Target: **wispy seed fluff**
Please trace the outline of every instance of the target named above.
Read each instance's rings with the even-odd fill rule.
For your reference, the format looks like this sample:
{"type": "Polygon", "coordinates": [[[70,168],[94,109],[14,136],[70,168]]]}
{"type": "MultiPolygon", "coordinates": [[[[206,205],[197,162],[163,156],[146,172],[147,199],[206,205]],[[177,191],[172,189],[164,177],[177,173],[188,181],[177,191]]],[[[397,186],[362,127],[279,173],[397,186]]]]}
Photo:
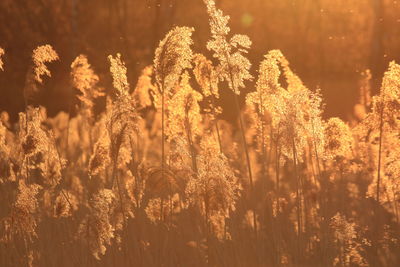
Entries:
{"type": "Polygon", "coordinates": [[[40,108],[30,108],[29,106],[26,113],[20,113],[20,130],[19,135],[21,142],[21,147],[24,154],[23,165],[25,166],[21,169],[25,172],[26,177],[30,177],[30,172],[39,171],[30,178],[35,178],[37,183],[53,187],[61,182],[61,172],[64,167],[65,161],[60,157],[51,131],[45,130],[42,126],[42,122],[43,120],[40,108]]]}
{"type": "Polygon", "coordinates": [[[260,96],[267,95],[262,98],[265,110],[269,112],[272,120],[271,124],[273,129],[275,141],[281,144],[283,155],[290,159],[293,155],[294,148],[298,156],[298,160],[302,160],[304,149],[310,139],[316,144],[316,151],[322,154],[323,146],[323,124],[321,116],[322,112],[322,100],[318,92],[314,93],[307,89],[297,75],[290,70],[289,63],[279,50],[273,50],[266,55],[265,59],[260,68],[260,78],[257,84],[257,91],[248,98],[248,103],[258,105],[261,103],[260,96]],[[279,67],[283,68],[283,74],[286,79],[288,86],[285,90],[279,83],[280,71],[279,67]]]}
{"type": "Polygon", "coordinates": [[[193,89],[190,85],[189,80],[190,76],[186,71],[182,76],[180,83],[177,87],[176,92],[167,103],[171,107],[168,111],[168,124],[167,135],[172,138],[182,134],[184,135],[189,134],[192,139],[196,137],[200,133],[200,129],[202,118],[200,112],[200,107],[198,103],[202,100],[202,95],[193,89]],[[191,131],[187,134],[186,131],[191,131]]]}
{"type": "Polygon", "coordinates": [[[56,198],[53,209],[53,216],[57,218],[65,217],[69,217],[73,215],[73,211],[76,211],[78,208],[78,202],[76,196],[68,191],[60,191],[56,198]]]}
{"type": "Polygon", "coordinates": [[[111,55],[108,56],[108,57],[110,64],[110,71],[112,75],[113,79],[113,85],[114,87],[120,95],[127,95],[129,90],[129,84],[127,78],[127,70],[125,64],[121,61],[121,56],[118,52],[115,58],[111,55]]]}
{"type": "Polygon", "coordinates": [[[36,214],[38,207],[38,201],[36,196],[41,188],[39,185],[35,184],[27,185],[24,180],[20,180],[18,186],[18,193],[17,198],[11,210],[11,214],[5,219],[6,227],[8,230],[6,240],[12,240],[15,235],[31,240],[32,238],[37,237],[36,231],[37,223],[36,218],[36,214]]]}
{"type": "Polygon", "coordinates": [[[213,96],[217,99],[219,98],[218,83],[218,78],[217,73],[211,61],[207,59],[204,55],[200,54],[196,54],[194,57],[194,64],[195,66],[193,70],[196,79],[201,88],[202,92],[205,97],[213,96]]]}
{"type": "Polygon", "coordinates": [[[109,134],[105,131],[98,140],[95,144],[94,149],[94,151],[90,158],[89,165],[89,176],[91,177],[99,175],[102,177],[101,175],[106,169],[111,160],[110,161],[109,153],[110,155],[109,149],[110,141],[108,135],[109,134]]]}
{"type": "Polygon", "coordinates": [[[108,132],[111,143],[111,155],[113,160],[117,160],[119,155],[120,150],[126,140],[125,141],[127,134],[137,131],[137,125],[138,117],[133,100],[129,92],[129,85],[127,79],[127,70],[124,63],[121,59],[121,55],[118,53],[116,57],[110,56],[108,57],[110,62],[110,71],[112,75],[114,87],[117,91],[116,97],[113,101],[111,110],[107,115],[107,124],[108,132]]]}
{"type": "Polygon", "coordinates": [[[51,77],[51,73],[50,72],[45,64],[45,63],[49,63],[55,61],[59,59],[58,55],[51,45],[44,45],[36,48],[33,52],[32,59],[33,59],[35,80],[40,83],[44,82],[43,81],[41,76],[47,75],[45,76],[51,77]]]}
{"type": "Polygon", "coordinates": [[[135,89],[132,94],[133,99],[138,109],[142,109],[144,108],[151,107],[152,105],[152,101],[151,97],[153,96],[157,89],[155,85],[152,83],[153,67],[151,66],[146,66],[142,71],[141,75],[138,79],[138,81],[135,89]]]}
{"type": "Polygon", "coordinates": [[[217,218],[222,215],[224,217],[229,217],[229,211],[235,209],[236,202],[240,194],[242,188],[230,165],[229,166],[228,159],[220,151],[217,141],[212,136],[204,136],[201,142],[201,153],[197,156],[198,172],[197,177],[192,177],[187,184],[186,193],[191,203],[198,205],[202,214],[208,217],[209,222],[213,223],[213,217],[217,218]]]}
{"type": "MultiPolygon", "coordinates": [[[[250,109],[253,121],[257,130],[257,135],[259,144],[265,147],[269,137],[267,133],[267,112],[275,111],[269,107],[271,104],[271,95],[279,90],[281,90],[279,82],[280,73],[281,74],[278,63],[283,56],[279,50],[272,50],[266,55],[264,60],[261,62],[259,70],[260,75],[256,84],[256,91],[247,94],[246,99],[246,103],[250,109]]],[[[273,127],[278,129],[278,126],[273,127]]]]}
{"type": "Polygon", "coordinates": [[[325,135],[325,157],[329,159],[347,158],[351,152],[353,140],[353,137],[350,129],[348,125],[344,123],[341,119],[337,118],[330,118],[326,124],[324,129],[325,135]]]}
{"type": "Polygon", "coordinates": [[[385,73],[383,79],[382,84],[379,95],[372,98],[372,109],[370,113],[366,116],[362,123],[363,129],[361,130],[367,131],[370,129],[374,130],[378,130],[382,122],[383,133],[388,130],[395,129],[400,126],[400,99],[400,65],[392,61],[389,65],[389,69],[385,73]]]}
{"type": "Polygon", "coordinates": [[[100,260],[100,255],[104,255],[106,251],[106,246],[111,245],[111,241],[114,237],[114,228],[111,223],[111,215],[115,208],[114,202],[115,196],[111,190],[106,189],[102,189],[90,199],[89,206],[90,204],[90,212],[82,223],[79,227],[79,236],[84,238],[83,241],[88,243],[90,251],[96,259],[100,260]]]}
{"type": "MultiPolygon", "coordinates": [[[[373,108],[372,106],[373,113],[379,116],[383,115],[383,120],[386,125],[393,129],[400,126],[400,65],[392,61],[389,65],[389,69],[385,73],[383,78],[381,90],[380,95],[373,98],[373,108]]],[[[376,125],[378,125],[378,119],[376,119],[376,125]]]]}
{"type": "Polygon", "coordinates": [[[94,104],[94,100],[98,97],[104,95],[101,88],[97,87],[97,83],[99,82],[99,78],[94,72],[90,65],[86,56],[84,55],[80,55],[74,59],[71,65],[71,78],[73,86],[81,93],[78,97],[84,105],[88,111],[92,108],[94,104]]]}
{"type": "Polygon", "coordinates": [[[212,39],[207,44],[208,50],[213,51],[213,56],[219,60],[218,71],[220,79],[228,82],[230,89],[239,95],[240,93],[239,89],[244,87],[244,81],[253,78],[249,72],[251,65],[250,61],[242,54],[246,54],[252,43],[248,36],[244,35],[233,35],[229,41],[228,36],[230,29],[227,25],[229,20],[229,16],[224,16],[221,10],[216,8],[214,0],[204,0],[207,7],[207,11],[210,17],[210,23],[212,39]]]}
{"type": "Polygon", "coordinates": [[[204,55],[200,54],[196,54],[194,57],[194,67],[193,72],[195,76],[197,82],[200,86],[201,92],[204,97],[204,111],[209,115],[211,120],[216,120],[217,116],[222,113],[222,108],[218,106],[216,102],[219,98],[219,93],[218,82],[219,82],[217,70],[213,65],[211,61],[207,59],[204,55]]]}
{"type": "MultiPolygon", "coordinates": [[[[362,243],[359,241],[361,238],[357,232],[356,224],[348,221],[345,216],[338,213],[330,219],[330,227],[333,233],[333,241],[336,246],[337,254],[333,261],[333,266],[369,266],[362,254],[365,253],[362,243]]],[[[370,242],[367,240],[363,240],[363,243],[367,244],[370,242]]]]}
{"type": "Polygon", "coordinates": [[[194,29],[187,27],[176,27],[170,31],[160,43],[155,53],[154,64],[155,76],[157,84],[160,88],[161,91],[171,89],[178,81],[183,70],[191,67],[192,51],[190,47],[193,43],[191,36],[194,29]]]}

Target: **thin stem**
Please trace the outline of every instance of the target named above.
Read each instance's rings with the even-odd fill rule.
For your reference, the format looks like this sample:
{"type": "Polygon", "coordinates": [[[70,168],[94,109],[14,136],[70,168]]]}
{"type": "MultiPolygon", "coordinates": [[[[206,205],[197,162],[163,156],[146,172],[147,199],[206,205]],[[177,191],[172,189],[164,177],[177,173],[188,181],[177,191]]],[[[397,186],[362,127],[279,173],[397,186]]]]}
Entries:
{"type": "MultiPolygon", "coordinates": [[[[278,141],[276,143],[276,187],[277,205],[278,212],[280,208],[279,197],[280,199],[280,183],[279,179],[280,175],[280,149],[278,141]]],[[[278,134],[279,136],[279,131],[278,134]]]]}
{"type": "Polygon", "coordinates": [[[380,196],[380,187],[381,173],[381,169],[382,151],[382,142],[383,130],[384,122],[383,117],[384,109],[384,105],[383,100],[381,104],[382,106],[380,112],[380,117],[379,136],[379,145],[378,160],[377,179],[377,193],[376,193],[377,201],[379,204],[380,196]]]}
{"type": "Polygon", "coordinates": [[[253,190],[253,178],[252,173],[250,160],[248,148],[247,143],[245,137],[244,130],[243,121],[238,100],[237,94],[235,92],[234,96],[236,108],[238,112],[239,122],[241,137],[243,145],[243,147],[245,151],[246,160],[248,169],[248,173],[249,177],[250,185],[251,190],[253,190]]]}
{"type": "Polygon", "coordinates": [[[164,124],[165,116],[165,110],[164,103],[165,101],[164,90],[161,86],[160,89],[161,89],[162,107],[162,119],[161,117],[162,123],[162,133],[161,142],[162,156],[161,160],[162,176],[162,180],[164,180],[164,176],[165,160],[165,128],[164,124]]]}
{"type": "Polygon", "coordinates": [[[192,132],[189,120],[188,113],[189,112],[186,112],[185,117],[185,125],[188,142],[189,148],[191,153],[192,163],[192,167],[194,172],[197,173],[197,169],[196,152],[194,146],[192,135],[192,132]]]}
{"type": "Polygon", "coordinates": [[[261,125],[261,134],[262,142],[261,140],[262,150],[262,174],[265,182],[264,187],[266,187],[267,181],[266,171],[267,169],[267,162],[266,153],[267,155],[266,147],[265,134],[265,130],[263,118],[264,111],[263,108],[263,99],[262,94],[259,94],[259,102],[260,100],[259,109],[259,114],[258,114],[261,125]]]}
{"type": "MultiPolygon", "coordinates": [[[[250,183],[250,195],[254,194],[253,181],[251,166],[247,143],[245,138],[243,122],[240,110],[237,94],[235,92],[234,94],[235,101],[236,107],[238,112],[240,129],[242,140],[243,145],[245,152],[248,170],[249,179],[250,183]]],[[[253,208],[253,222],[254,226],[255,236],[257,239],[257,226],[256,211],[254,206],[253,208]]]]}
{"type": "Polygon", "coordinates": [[[215,122],[215,126],[217,134],[218,141],[220,150],[220,153],[223,154],[221,139],[219,128],[217,119],[215,122]]]}
{"type": "Polygon", "coordinates": [[[312,130],[314,139],[313,142],[314,151],[316,158],[317,167],[319,179],[321,180],[321,172],[319,156],[317,148],[316,140],[315,135],[315,129],[314,125],[313,120],[311,120],[312,124],[312,130]]]}
{"type": "Polygon", "coordinates": [[[298,256],[300,257],[301,237],[302,228],[301,207],[300,190],[299,177],[297,167],[297,155],[295,143],[294,138],[293,138],[292,142],[293,158],[294,168],[294,172],[296,179],[296,192],[297,206],[297,210],[298,230],[298,256]]]}
{"type": "Polygon", "coordinates": [[[215,97],[213,94],[211,98],[212,111],[215,121],[215,126],[217,134],[218,141],[221,154],[223,154],[222,147],[221,138],[219,129],[218,122],[217,114],[215,110],[215,97]]]}

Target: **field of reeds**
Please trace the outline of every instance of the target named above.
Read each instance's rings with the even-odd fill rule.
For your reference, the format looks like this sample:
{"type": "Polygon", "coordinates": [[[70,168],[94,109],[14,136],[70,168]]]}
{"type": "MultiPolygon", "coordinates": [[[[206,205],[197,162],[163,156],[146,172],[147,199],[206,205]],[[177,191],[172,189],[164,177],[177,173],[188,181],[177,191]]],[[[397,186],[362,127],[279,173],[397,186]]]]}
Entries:
{"type": "MultiPolygon", "coordinates": [[[[20,113],[18,123],[12,123],[6,110],[0,110],[0,266],[228,266],[400,266],[399,222],[400,180],[400,65],[391,61],[383,77],[379,94],[372,97],[370,87],[371,73],[366,69],[359,89],[359,100],[354,109],[354,121],[347,122],[335,117],[325,119],[323,98],[320,90],[308,89],[292,69],[289,62],[279,50],[266,51],[254,78],[250,71],[251,64],[246,55],[251,48],[251,41],[246,35],[232,34],[229,27],[229,17],[216,7],[213,0],[205,0],[211,34],[206,47],[214,57],[209,58],[192,50],[194,29],[187,27],[174,27],[160,42],[154,54],[154,63],[143,70],[136,85],[129,84],[123,55],[117,54],[108,57],[114,89],[107,91],[99,85],[99,77],[84,55],[80,55],[71,63],[70,82],[78,93],[79,105],[70,109],[76,109],[76,117],[65,111],[49,118],[44,107],[34,104],[33,97],[41,90],[43,79],[51,79],[50,63],[61,59],[51,45],[38,46],[33,52],[24,88],[25,111],[20,113]],[[238,113],[237,121],[230,122],[220,119],[222,110],[220,92],[222,85],[232,93],[231,109],[238,113]],[[100,112],[95,107],[102,100],[106,109],[100,112]],[[247,88],[250,80],[255,81],[255,88],[247,88]]],[[[0,73],[8,65],[2,64],[1,57],[8,52],[0,48],[0,73]]]]}

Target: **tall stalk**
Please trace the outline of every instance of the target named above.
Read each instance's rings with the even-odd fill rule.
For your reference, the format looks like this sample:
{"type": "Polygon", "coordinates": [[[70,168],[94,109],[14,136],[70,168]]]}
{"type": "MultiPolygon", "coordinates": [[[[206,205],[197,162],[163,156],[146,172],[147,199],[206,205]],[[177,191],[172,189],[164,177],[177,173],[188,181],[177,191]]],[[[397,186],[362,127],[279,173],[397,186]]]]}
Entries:
{"type": "Polygon", "coordinates": [[[280,159],[281,155],[279,144],[279,131],[278,129],[277,138],[275,144],[276,149],[275,154],[275,161],[276,159],[275,166],[276,186],[276,216],[277,226],[276,224],[277,245],[277,265],[280,266],[281,249],[280,242],[281,239],[280,224],[281,221],[279,211],[280,213],[280,180],[279,182],[280,174],[280,159]]]}
{"type": "Polygon", "coordinates": [[[215,124],[215,125],[217,136],[218,142],[220,150],[220,153],[223,154],[222,144],[221,141],[220,131],[219,129],[218,122],[216,119],[215,124]]]}
{"type": "Polygon", "coordinates": [[[279,143],[279,129],[277,135],[275,156],[276,156],[275,170],[276,180],[276,190],[277,206],[278,212],[280,208],[279,197],[280,199],[280,183],[279,179],[280,175],[280,159],[281,153],[279,143]]]}
{"type": "Polygon", "coordinates": [[[261,135],[262,141],[261,139],[262,147],[262,173],[264,180],[265,185],[264,185],[266,188],[267,179],[266,175],[267,163],[267,159],[266,155],[267,153],[266,149],[265,132],[264,122],[262,119],[263,113],[264,115],[263,104],[263,99],[261,95],[262,94],[259,94],[259,98],[260,102],[259,107],[259,119],[261,123],[261,135]]]}
{"type": "Polygon", "coordinates": [[[221,139],[220,132],[219,128],[218,123],[217,113],[215,109],[216,104],[215,103],[215,97],[213,94],[211,97],[211,103],[213,116],[215,120],[215,125],[217,136],[219,146],[221,154],[223,154],[221,139]]]}
{"type": "MultiPolygon", "coordinates": [[[[248,170],[249,179],[250,185],[250,195],[254,193],[253,180],[253,179],[250,160],[248,146],[245,138],[243,122],[237,95],[238,94],[234,93],[235,105],[238,113],[240,130],[243,146],[245,153],[248,170]]],[[[253,204],[253,220],[255,235],[257,239],[257,225],[256,212],[254,202],[253,204]]]]}
{"type": "Polygon", "coordinates": [[[243,143],[243,147],[245,152],[246,159],[248,172],[250,185],[251,190],[253,190],[253,179],[250,160],[249,153],[249,151],[245,137],[244,130],[243,120],[242,117],[238,100],[237,94],[234,94],[235,104],[238,113],[241,138],[243,143]]]}
{"type": "Polygon", "coordinates": [[[380,111],[380,115],[379,134],[379,140],[378,159],[377,178],[377,190],[376,195],[377,201],[379,204],[380,196],[380,187],[381,173],[381,169],[382,151],[382,141],[383,131],[384,121],[383,117],[384,113],[384,103],[382,100],[382,105],[380,111]]]}
{"type": "Polygon", "coordinates": [[[161,95],[162,103],[161,112],[162,116],[161,121],[162,119],[161,126],[162,130],[161,143],[162,156],[161,157],[161,169],[162,179],[164,182],[164,177],[165,159],[165,128],[164,124],[165,118],[165,95],[164,90],[160,84],[159,87],[161,91],[161,95]]]}
{"type": "Polygon", "coordinates": [[[188,143],[190,150],[192,161],[192,167],[194,172],[197,173],[197,167],[196,156],[196,152],[194,148],[194,145],[192,137],[192,132],[189,120],[188,115],[186,112],[185,121],[185,126],[188,142],[188,143]]]}
{"type": "Polygon", "coordinates": [[[294,137],[292,143],[293,160],[294,166],[294,172],[296,179],[296,193],[297,205],[297,209],[298,231],[298,256],[300,256],[301,238],[302,226],[301,203],[300,184],[297,166],[297,154],[294,137]]]}

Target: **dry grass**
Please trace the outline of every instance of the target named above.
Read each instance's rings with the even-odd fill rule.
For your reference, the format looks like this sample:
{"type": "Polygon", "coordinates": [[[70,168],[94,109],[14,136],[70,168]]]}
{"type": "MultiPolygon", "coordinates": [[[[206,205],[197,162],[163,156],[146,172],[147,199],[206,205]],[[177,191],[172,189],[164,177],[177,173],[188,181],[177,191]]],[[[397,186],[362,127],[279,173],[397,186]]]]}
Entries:
{"type": "MultiPolygon", "coordinates": [[[[284,55],[278,50],[269,51],[260,65],[255,91],[247,94],[245,107],[240,111],[238,97],[247,80],[252,79],[249,71],[251,64],[245,56],[252,43],[246,35],[229,36],[228,17],[218,10],[212,0],[205,0],[210,19],[211,39],[206,45],[216,58],[214,62],[192,51],[192,28],[176,27],[161,41],[155,53],[154,66],[145,68],[134,89],[128,84],[126,67],[120,54],[108,57],[114,90],[110,95],[98,86],[99,78],[84,55],[78,56],[71,65],[71,86],[77,90],[80,102],[75,118],[63,112],[52,118],[47,117],[45,109],[35,105],[30,101],[41,87],[43,76],[51,76],[47,63],[58,59],[57,53],[48,45],[35,48],[25,87],[26,112],[20,114],[18,124],[12,124],[4,110],[0,123],[0,195],[1,201],[0,266],[398,266],[400,259],[399,235],[400,163],[400,66],[392,62],[384,76],[380,94],[371,98],[369,90],[370,75],[367,71],[360,89],[360,100],[355,109],[357,121],[347,123],[338,118],[324,119],[322,97],[319,91],[310,91],[292,70],[284,55]],[[232,92],[239,112],[238,127],[220,119],[219,90],[225,81],[232,92]],[[106,98],[106,110],[100,114],[94,111],[97,98],[106,98]]],[[[0,49],[0,70],[3,66],[1,60],[4,50],[0,49]]]]}

